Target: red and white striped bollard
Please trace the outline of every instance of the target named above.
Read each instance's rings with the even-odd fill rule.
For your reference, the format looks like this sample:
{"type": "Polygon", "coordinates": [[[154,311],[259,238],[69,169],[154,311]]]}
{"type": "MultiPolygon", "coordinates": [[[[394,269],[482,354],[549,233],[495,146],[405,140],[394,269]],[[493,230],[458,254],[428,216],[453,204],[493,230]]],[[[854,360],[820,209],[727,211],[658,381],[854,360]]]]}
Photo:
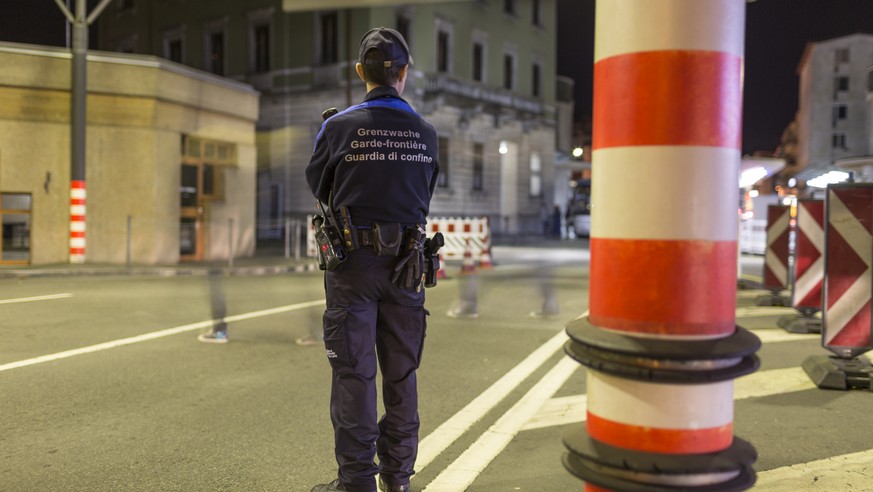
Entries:
{"type": "Polygon", "coordinates": [[[752,486],[755,449],[732,434],[733,379],[757,369],[758,338],[735,325],[736,263],[737,246],[736,201],[739,161],[745,4],[743,0],[601,0],[596,7],[591,258],[589,316],[569,323],[567,353],[588,368],[588,415],[586,423],[565,435],[565,468],[586,482],[586,491],[683,490],[734,491],[752,486]]]}

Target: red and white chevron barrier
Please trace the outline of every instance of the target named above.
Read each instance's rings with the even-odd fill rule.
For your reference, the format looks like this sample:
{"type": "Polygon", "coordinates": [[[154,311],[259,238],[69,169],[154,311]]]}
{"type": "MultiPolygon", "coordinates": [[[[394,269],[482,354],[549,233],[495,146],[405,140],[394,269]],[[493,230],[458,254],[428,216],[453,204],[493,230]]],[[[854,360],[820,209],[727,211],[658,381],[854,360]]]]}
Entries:
{"type": "Polygon", "coordinates": [[[825,274],[823,346],[842,357],[854,357],[871,349],[871,290],[873,286],[871,267],[873,260],[873,184],[856,183],[829,186],[827,194],[827,221],[825,237],[826,270],[825,274]]]}
{"type": "Polygon", "coordinates": [[[792,284],[792,305],[797,313],[783,316],[778,320],[778,325],[792,333],[821,333],[822,320],[814,315],[821,310],[822,287],[824,274],[824,200],[801,199],[797,204],[797,221],[795,247],[794,272],[792,284]]]}
{"type": "Polygon", "coordinates": [[[754,335],[735,326],[737,231],[736,200],[740,150],[745,7],[744,0],[599,0],[596,6],[593,139],[593,187],[589,315],[569,323],[567,353],[587,367],[588,415],[585,427],[571,430],[563,439],[569,451],[563,461],[569,471],[586,482],[586,491],[651,490],[739,490],[754,483],[751,445],[733,436],[733,379],[756,369],[759,342],[754,335]],[[731,465],[713,470],[714,457],[731,465]],[[645,206],[639,205],[640,196],[647,197],[645,206]],[[680,198],[674,190],[686,190],[680,198]]]}
{"type": "Polygon", "coordinates": [[[848,390],[852,389],[873,390],[873,366],[868,358],[860,356],[873,348],[873,327],[871,323],[871,295],[873,291],[871,268],[873,261],[873,183],[842,183],[829,186],[826,193],[824,243],[825,271],[823,284],[822,345],[837,356],[811,355],[803,361],[802,368],[819,388],[848,390]]]}
{"type": "Polygon", "coordinates": [[[766,246],[764,267],[763,286],[768,289],[778,291],[786,289],[789,285],[789,241],[791,229],[790,220],[790,207],[782,205],[769,205],[767,213],[766,246]]]}
{"type": "Polygon", "coordinates": [[[797,226],[795,252],[795,271],[792,295],[792,307],[799,310],[813,310],[817,311],[821,309],[822,285],[824,274],[824,200],[798,200],[797,215],[797,226]]]}

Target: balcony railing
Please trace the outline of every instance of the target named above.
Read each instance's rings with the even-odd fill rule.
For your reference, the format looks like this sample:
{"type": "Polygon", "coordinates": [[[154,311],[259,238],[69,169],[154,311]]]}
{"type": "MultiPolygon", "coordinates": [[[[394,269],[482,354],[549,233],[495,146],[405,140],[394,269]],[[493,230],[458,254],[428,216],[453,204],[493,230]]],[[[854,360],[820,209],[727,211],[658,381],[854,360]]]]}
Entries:
{"type": "Polygon", "coordinates": [[[535,99],[523,97],[511,91],[484,86],[478,83],[463,81],[444,74],[431,73],[425,75],[425,97],[440,94],[447,94],[491,105],[518,110],[539,115],[543,113],[543,104],[535,99]]]}

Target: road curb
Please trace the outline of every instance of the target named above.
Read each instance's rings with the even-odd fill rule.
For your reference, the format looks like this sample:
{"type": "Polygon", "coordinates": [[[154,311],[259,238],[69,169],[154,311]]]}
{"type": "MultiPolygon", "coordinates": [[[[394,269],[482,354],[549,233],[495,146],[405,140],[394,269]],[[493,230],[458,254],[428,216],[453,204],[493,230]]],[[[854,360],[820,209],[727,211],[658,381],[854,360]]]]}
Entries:
{"type": "Polygon", "coordinates": [[[19,279],[30,278],[76,277],[125,276],[154,276],[163,277],[186,276],[205,276],[211,274],[219,274],[229,276],[251,276],[272,275],[318,271],[317,264],[309,264],[262,266],[218,267],[199,266],[185,267],[156,267],[86,268],[36,269],[0,270],[0,279],[7,278],[19,279]]]}

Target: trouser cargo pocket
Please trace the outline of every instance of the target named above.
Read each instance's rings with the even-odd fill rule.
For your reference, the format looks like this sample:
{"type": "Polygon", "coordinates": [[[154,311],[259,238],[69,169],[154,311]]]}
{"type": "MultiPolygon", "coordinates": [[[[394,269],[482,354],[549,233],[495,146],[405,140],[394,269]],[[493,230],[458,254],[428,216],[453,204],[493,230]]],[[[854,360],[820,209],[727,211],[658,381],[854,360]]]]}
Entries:
{"type": "Polygon", "coordinates": [[[341,375],[347,375],[353,373],[354,369],[354,365],[349,356],[348,343],[348,339],[346,331],[346,324],[348,313],[345,308],[329,308],[325,311],[323,319],[324,341],[328,360],[336,374],[341,375]]]}

